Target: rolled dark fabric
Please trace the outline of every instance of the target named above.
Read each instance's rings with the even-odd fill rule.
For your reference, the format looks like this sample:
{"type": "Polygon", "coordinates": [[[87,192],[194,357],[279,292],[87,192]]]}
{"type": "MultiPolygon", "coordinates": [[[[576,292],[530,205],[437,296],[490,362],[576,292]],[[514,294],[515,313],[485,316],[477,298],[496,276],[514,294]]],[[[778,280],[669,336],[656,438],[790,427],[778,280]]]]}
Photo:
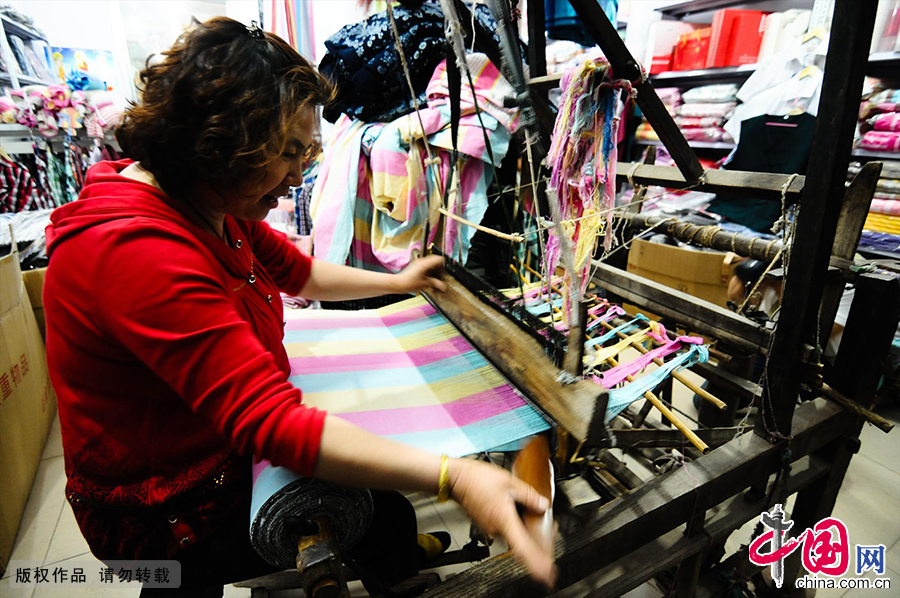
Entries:
{"type": "Polygon", "coordinates": [[[251,505],[250,534],[251,544],[260,556],[272,565],[287,568],[295,568],[298,548],[286,523],[293,518],[311,520],[323,515],[328,516],[342,551],[349,549],[360,539],[369,526],[373,512],[373,500],[368,490],[343,487],[300,476],[288,469],[273,466],[267,462],[254,463],[254,480],[251,505]]]}

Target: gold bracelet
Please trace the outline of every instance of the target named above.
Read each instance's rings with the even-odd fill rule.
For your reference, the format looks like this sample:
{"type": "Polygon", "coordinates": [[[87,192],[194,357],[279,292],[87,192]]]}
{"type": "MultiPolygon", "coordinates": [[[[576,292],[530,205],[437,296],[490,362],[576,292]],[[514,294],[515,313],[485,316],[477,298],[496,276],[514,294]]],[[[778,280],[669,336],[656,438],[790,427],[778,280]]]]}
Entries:
{"type": "Polygon", "coordinates": [[[437,502],[445,502],[450,498],[451,487],[449,477],[449,457],[445,454],[441,456],[441,463],[438,484],[437,502]]]}

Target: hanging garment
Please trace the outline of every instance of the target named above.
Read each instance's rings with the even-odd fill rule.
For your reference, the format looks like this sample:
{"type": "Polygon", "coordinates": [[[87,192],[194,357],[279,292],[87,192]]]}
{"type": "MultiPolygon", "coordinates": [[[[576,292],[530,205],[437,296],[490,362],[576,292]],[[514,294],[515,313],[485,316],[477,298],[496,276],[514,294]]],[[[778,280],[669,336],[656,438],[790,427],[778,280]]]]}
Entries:
{"type": "MultiPolygon", "coordinates": [[[[809,114],[805,113],[786,117],[765,115],[746,120],[741,125],[740,143],[725,164],[725,169],[786,174],[805,174],[811,148],[812,137],[816,118],[809,114]]],[[[719,192],[709,206],[708,210],[726,217],[732,221],[760,232],[768,233],[781,215],[780,200],[760,199],[746,193],[736,192],[719,192]]]]}
{"type": "MultiPolygon", "coordinates": [[[[449,172],[452,148],[450,107],[447,95],[446,68],[439,66],[427,88],[430,102],[418,112],[403,116],[388,124],[365,124],[343,117],[336,123],[325,160],[314,188],[310,208],[314,224],[315,256],[332,262],[379,271],[397,272],[406,266],[414,253],[423,249],[423,243],[434,242],[439,229],[443,229],[442,246],[445,253],[465,261],[475,229],[445,217],[442,228],[437,226],[441,216],[437,209],[443,202],[441,190],[449,172]],[[439,163],[427,170],[426,141],[439,163]],[[426,226],[431,233],[425,240],[426,226]]],[[[476,113],[470,88],[467,100],[463,107],[458,136],[460,187],[449,192],[447,209],[471,222],[480,223],[487,207],[487,189],[495,174],[490,162],[492,156],[496,168],[508,152],[510,131],[486,110],[476,113]]],[[[490,68],[475,54],[470,64],[481,69],[472,73],[478,107],[493,105],[511,129],[516,128],[519,119],[517,111],[501,110],[502,102],[498,94],[507,84],[496,68],[490,68]]]]}
{"type": "MultiPolygon", "coordinates": [[[[497,68],[483,53],[472,53],[466,55],[466,61],[472,76],[472,84],[471,88],[465,74],[462,75],[460,105],[463,114],[474,114],[476,101],[480,110],[489,114],[506,128],[512,134],[519,129],[519,109],[504,106],[504,99],[515,96],[515,90],[503,77],[497,68]],[[472,93],[472,86],[475,90],[475,94],[472,93]]],[[[448,78],[446,72],[446,59],[438,65],[426,90],[429,106],[448,103],[450,95],[448,78]]]]}
{"type": "Polygon", "coordinates": [[[736,107],[733,114],[724,127],[734,140],[740,142],[743,121],[762,115],[785,115],[800,111],[816,116],[824,74],[825,57],[829,41],[814,37],[807,43],[777,54],[769,61],[759,66],[739,90],[737,97],[743,103],[736,107]]]}
{"type": "MultiPolygon", "coordinates": [[[[334,123],[341,112],[364,122],[389,122],[412,111],[414,106],[386,12],[381,12],[358,23],[346,26],[325,42],[327,51],[318,68],[336,85],[339,95],[333,107],[324,111],[324,118],[334,123]]],[[[427,98],[425,90],[437,66],[446,55],[443,13],[438,5],[425,4],[413,11],[401,5],[394,7],[394,15],[419,106],[425,106],[427,98]]],[[[481,25],[489,31],[496,31],[496,26],[486,5],[475,5],[475,15],[481,25]]]]}
{"type": "Polygon", "coordinates": [[[325,157],[313,190],[310,211],[313,222],[314,252],[315,257],[336,264],[346,265],[354,230],[353,208],[357,198],[360,155],[360,143],[367,124],[342,115],[333,128],[331,138],[326,144],[325,157]]]}
{"type": "Polygon", "coordinates": [[[33,149],[34,170],[36,175],[35,180],[38,192],[40,207],[46,209],[52,208],[57,206],[53,197],[50,182],[47,163],[39,148],[35,145],[33,149]]]}
{"type": "Polygon", "coordinates": [[[14,213],[39,209],[36,187],[32,177],[27,168],[13,160],[0,157],[0,212],[7,213],[14,213]]]}
{"type": "Polygon", "coordinates": [[[58,206],[68,203],[77,199],[77,194],[69,183],[65,171],[64,161],[50,151],[44,153],[47,165],[48,184],[54,204],[58,206]]]}

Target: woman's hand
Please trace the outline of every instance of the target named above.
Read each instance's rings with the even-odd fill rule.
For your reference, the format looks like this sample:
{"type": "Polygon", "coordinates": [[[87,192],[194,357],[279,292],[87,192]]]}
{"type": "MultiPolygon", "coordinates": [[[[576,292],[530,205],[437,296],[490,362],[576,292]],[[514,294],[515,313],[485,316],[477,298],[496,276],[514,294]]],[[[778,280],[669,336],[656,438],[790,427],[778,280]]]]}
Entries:
{"type": "Polygon", "coordinates": [[[557,573],[552,554],[547,554],[528,533],[516,509],[516,502],[538,515],[542,514],[549,505],[548,500],[529,484],[515,478],[506,470],[481,461],[465,459],[453,459],[448,470],[451,483],[451,497],[463,507],[475,523],[489,535],[500,535],[505,538],[511,551],[527,568],[534,579],[552,589],[557,573]]]}
{"type": "Polygon", "coordinates": [[[447,290],[444,282],[434,276],[443,269],[444,258],[440,256],[430,255],[411,262],[406,268],[395,276],[398,292],[405,293],[415,293],[426,289],[447,290]]]}

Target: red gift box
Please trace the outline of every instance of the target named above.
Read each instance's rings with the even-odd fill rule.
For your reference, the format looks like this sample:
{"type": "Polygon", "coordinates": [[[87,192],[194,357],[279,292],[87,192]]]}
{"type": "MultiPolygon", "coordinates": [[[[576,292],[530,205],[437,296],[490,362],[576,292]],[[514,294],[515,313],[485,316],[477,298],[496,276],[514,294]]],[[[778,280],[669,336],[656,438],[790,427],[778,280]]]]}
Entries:
{"type": "Polygon", "coordinates": [[[715,13],[713,22],[708,55],[705,64],[706,68],[736,66],[755,63],[757,61],[763,33],[762,28],[763,19],[767,13],[759,11],[728,9],[724,9],[715,13]]]}
{"type": "Polygon", "coordinates": [[[675,46],[680,35],[694,31],[701,25],[676,21],[658,21],[650,26],[647,42],[647,48],[644,63],[644,67],[649,69],[649,74],[655,74],[670,71],[672,67],[673,54],[675,46]]]}
{"type": "Polygon", "coordinates": [[[672,67],[674,71],[682,71],[700,69],[706,68],[705,67],[709,49],[712,30],[711,28],[704,28],[691,33],[684,34],[679,37],[675,48],[672,67]]]}

